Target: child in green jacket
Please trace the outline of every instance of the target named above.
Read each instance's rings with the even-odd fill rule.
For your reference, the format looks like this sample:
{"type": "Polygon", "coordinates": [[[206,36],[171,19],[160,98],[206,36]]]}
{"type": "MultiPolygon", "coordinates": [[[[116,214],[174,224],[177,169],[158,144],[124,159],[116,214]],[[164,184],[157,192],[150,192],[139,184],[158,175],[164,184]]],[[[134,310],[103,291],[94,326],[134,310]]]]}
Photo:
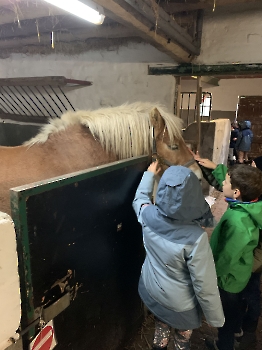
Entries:
{"type": "Polygon", "coordinates": [[[218,284],[225,317],[225,322],[224,326],[218,329],[218,341],[206,339],[206,344],[210,349],[223,350],[234,350],[234,335],[235,331],[239,326],[239,319],[241,319],[242,301],[242,293],[250,278],[253,265],[253,251],[257,247],[259,236],[259,231],[262,227],[262,201],[258,200],[262,192],[262,174],[260,170],[246,165],[236,165],[229,169],[221,164],[217,165],[209,160],[196,156],[195,158],[201,166],[209,169],[213,169],[212,174],[221,186],[229,206],[212,234],[210,243],[214,258],[216,268],[218,284]]]}

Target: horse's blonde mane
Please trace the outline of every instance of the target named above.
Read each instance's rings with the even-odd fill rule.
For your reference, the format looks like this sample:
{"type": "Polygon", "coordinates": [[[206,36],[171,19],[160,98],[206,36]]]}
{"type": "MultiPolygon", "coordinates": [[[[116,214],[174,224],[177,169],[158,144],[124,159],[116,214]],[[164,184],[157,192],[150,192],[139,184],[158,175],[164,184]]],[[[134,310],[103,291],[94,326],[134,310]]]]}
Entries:
{"type": "Polygon", "coordinates": [[[166,108],[162,105],[145,102],[138,102],[131,104],[126,104],[116,107],[103,108],[91,111],[85,110],[80,110],[75,112],[71,111],[64,113],[60,118],[50,119],[48,124],[43,127],[38,135],[25,143],[25,145],[30,147],[35,144],[44,143],[47,141],[50,135],[67,129],[71,125],[80,124],[88,128],[95,139],[98,139],[101,144],[106,151],[115,153],[121,159],[123,159],[144,154],[149,154],[151,150],[152,136],[150,132],[150,113],[152,109],[156,107],[158,109],[164,120],[169,134],[171,143],[173,143],[175,138],[181,139],[181,131],[182,123],[180,119],[168,112],[166,108]]]}

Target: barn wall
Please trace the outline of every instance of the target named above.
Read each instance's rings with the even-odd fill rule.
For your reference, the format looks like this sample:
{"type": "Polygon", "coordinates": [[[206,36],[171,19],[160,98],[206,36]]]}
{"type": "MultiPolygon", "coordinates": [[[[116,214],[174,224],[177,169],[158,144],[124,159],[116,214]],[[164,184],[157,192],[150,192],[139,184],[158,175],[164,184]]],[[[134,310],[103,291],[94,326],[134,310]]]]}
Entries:
{"type": "Polygon", "coordinates": [[[212,15],[204,18],[201,54],[196,60],[197,63],[208,64],[237,63],[262,63],[262,11],[248,11],[246,12],[220,16],[215,13],[212,15]]]}
{"type": "MultiPolygon", "coordinates": [[[[252,78],[250,79],[221,79],[219,82],[219,86],[213,86],[203,83],[203,91],[206,91],[212,93],[212,119],[223,118],[227,118],[231,120],[235,119],[239,95],[240,96],[251,96],[262,95],[262,78],[252,78]]],[[[187,80],[182,80],[182,91],[187,92],[196,91],[196,82],[191,81],[187,80]]],[[[190,105],[190,109],[194,109],[194,105],[190,105]]]]}
{"type": "Polygon", "coordinates": [[[175,84],[175,79],[170,76],[147,76],[148,63],[174,63],[173,60],[150,45],[144,44],[131,43],[125,47],[121,47],[117,50],[111,51],[107,50],[82,53],[75,56],[65,56],[60,54],[44,55],[36,55],[30,56],[22,54],[12,54],[9,58],[0,60],[0,77],[4,78],[34,76],[47,76],[60,75],[70,78],[93,81],[93,86],[66,92],[75,108],[82,109],[94,109],[104,106],[115,106],[126,102],[145,101],[159,102],[165,104],[171,111],[173,107],[175,84]]]}
{"type": "MultiPolygon", "coordinates": [[[[262,38],[261,34],[262,24],[261,19],[262,11],[250,11],[243,13],[237,13],[233,15],[221,16],[215,13],[204,18],[201,54],[194,62],[204,64],[231,64],[235,62],[240,63],[258,63],[262,61],[262,38]]],[[[222,79],[219,83],[218,87],[208,85],[203,83],[203,90],[212,93],[212,119],[222,118],[235,119],[238,101],[239,95],[259,95],[262,88],[262,79],[222,79]]],[[[182,91],[196,91],[196,82],[188,81],[183,80],[182,83],[182,91]]],[[[195,109],[191,105],[189,109],[195,109]]]]}

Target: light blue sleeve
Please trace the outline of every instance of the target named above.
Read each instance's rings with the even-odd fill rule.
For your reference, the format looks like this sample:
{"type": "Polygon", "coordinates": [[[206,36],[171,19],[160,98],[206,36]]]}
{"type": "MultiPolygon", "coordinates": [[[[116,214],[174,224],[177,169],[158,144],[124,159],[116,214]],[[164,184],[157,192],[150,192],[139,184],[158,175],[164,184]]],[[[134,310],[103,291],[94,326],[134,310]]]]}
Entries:
{"type": "Polygon", "coordinates": [[[141,215],[143,210],[142,206],[148,204],[148,205],[152,204],[152,200],[151,200],[153,192],[154,184],[154,173],[149,171],[145,171],[138,187],[133,202],[133,208],[137,216],[139,222],[141,223],[141,215]]]}

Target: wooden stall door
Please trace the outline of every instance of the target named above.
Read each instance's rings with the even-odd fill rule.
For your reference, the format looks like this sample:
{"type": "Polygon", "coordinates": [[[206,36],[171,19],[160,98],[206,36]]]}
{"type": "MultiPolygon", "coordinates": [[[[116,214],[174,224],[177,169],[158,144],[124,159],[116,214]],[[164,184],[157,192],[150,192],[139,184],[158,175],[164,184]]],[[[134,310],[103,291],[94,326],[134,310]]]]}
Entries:
{"type": "Polygon", "coordinates": [[[252,129],[254,136],[250,154],[249,155],[250,158],[254,158],[262,155],[262,96],[240,96],[239,101],[237,117],[237,121],[246,120],[250,120],[252,127],[252,129]]]}

